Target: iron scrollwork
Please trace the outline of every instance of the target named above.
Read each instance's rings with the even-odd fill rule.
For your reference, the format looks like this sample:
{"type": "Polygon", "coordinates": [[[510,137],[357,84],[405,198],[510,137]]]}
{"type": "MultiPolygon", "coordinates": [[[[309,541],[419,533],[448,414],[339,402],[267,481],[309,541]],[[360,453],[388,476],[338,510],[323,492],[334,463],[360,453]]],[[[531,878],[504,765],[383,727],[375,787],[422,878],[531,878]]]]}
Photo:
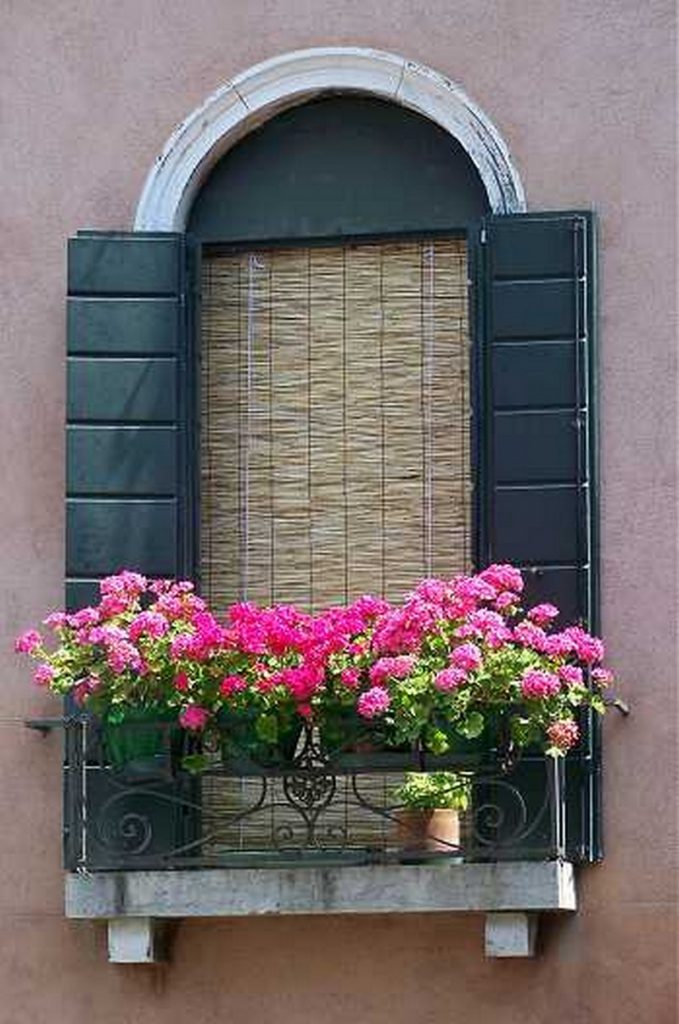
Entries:
{"type": "MultiPolygon", "coordinates": [[[[271,767],[244,768],[223,759],[218,749],[210,754],[207,770],[194,777],[175,764],[171,774],[127,775],[106,762],[94,724],[82,718],[67,725],[66,800],[69,869],[86,869],[272,865],[329,858],[353,864],[400,859],[399,806],[394,793],[406,770],[428,770],[416,754],[409,766],[401,752],[392,760],[382,752],[372,764],[368,756],[359,763],[327,754],[314,730],[305,727],[291,761],[271,767]]],[[[533,757],[531,793],[525,792],[519,775],[505,762],[448,764],[445,770],[458,771],[469,791],[469,805],[462,817],[460,840],[439,843],[431,856],[489,860],[498,857],[559,857],[566,798],[553,761],[533,757]]]]}

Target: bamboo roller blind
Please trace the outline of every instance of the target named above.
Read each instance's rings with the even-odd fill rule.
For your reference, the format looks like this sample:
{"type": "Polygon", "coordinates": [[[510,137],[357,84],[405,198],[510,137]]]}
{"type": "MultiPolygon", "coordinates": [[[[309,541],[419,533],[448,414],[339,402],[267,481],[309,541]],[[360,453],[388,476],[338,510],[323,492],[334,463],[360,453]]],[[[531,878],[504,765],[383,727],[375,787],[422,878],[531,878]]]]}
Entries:
{"type": "Polygon", "coordinates": [[[466,245],[461,239],[264,250],[250,253],[210,254],[204,259],[202,293],[201,569],[204,595],[219,608],[239,598],[269,604],[285,600],[309,611],[344,602],[369,591],[396,600],[422,576],[451,574],[470,568],[469,346],[466,245]]]}

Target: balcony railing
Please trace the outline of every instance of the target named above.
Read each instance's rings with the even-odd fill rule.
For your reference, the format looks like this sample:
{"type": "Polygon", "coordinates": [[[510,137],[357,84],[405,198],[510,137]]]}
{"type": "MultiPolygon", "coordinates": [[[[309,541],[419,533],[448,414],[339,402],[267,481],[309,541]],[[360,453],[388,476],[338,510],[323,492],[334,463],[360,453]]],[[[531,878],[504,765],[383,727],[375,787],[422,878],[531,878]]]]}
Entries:
{"type": "Polygon", "coordinates": [[[438,861],[557,860],[564,857],[568,805],[563,761],[528,753],[517,760],[496,749],[439,758],[417,751],[340,750],[329,753],[320,745],[316,731],[304,728],[288,761],[258,762],[232,748],[203,751],[207,766],[200,774],[191,774],[181,763],[190,750],[172,722],[123,726],[114,741],[102,734],[102,726],[92,718],[75,716],[65,723],[65,867],[72,871],[115,871],[224,867],[328,866],[438,861]],[[413,816],[406,815],[397,790],[408,772],[452,772],[451,787],[464,790],[467,808],[459,813],[458,832],[447,833],[434,821],[427,840],[416,836],[413,816]]]}

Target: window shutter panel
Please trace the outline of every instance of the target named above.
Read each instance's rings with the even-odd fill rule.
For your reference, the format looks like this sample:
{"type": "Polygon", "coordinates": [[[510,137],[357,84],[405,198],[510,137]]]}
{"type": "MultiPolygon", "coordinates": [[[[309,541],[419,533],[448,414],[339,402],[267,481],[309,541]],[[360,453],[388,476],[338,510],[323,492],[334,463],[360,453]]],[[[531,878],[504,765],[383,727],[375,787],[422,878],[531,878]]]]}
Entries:
{"type": "MultiPolygon", "coordinates": [[[[593,629],[598,629],[598,601],[596,479],[594,321],[596,296],[595,221],[591,212],[557,212],[488,217],[482,224],[479,259],[480,283],[478,298],[479,329],[477,398],[478,504],[478,564],[509,561],[524,569],[527,582],[526,604],[552,600],[562,611],[561,626],[578,621],[593,629]]],[[[596,724],[587,721],[580,749],[567,758],[567,854],[577,859],[596,859],[600,854],[598,819],[599,741],[596,724]]],[[[524,775],[522,786],[530,791],[530,764],[519,769],[524,775]]]]}
{"type": "MultiPolygon", "coordinates": [[[[192,391],[194,374],[188,304],[186,245],[183,235],[84,231],[68,242],[67,365],[67,467],[66,606],[72,610],[98,601],[98,580],[125,567],[151,576],[194,576],[194,552],[192,391]]],[[[87,773],[88,849],[80,827],[65,833],[65,866],[78,869],[86,855],[88,866],[101,867],[153,865],[168,849],[181,847],[195,837],[199,822],[194,781],[181,778],[133,786],[109,771],[87,773]],[[132,835],[123,826],[126,820],[137,822],[138,832],[132,835]]],[[[76,771],[74,782],[66,772],[65,805],[67,822],[78,821],[80,780],[76,771]]],[[[69,734],[68,765],[81,764],[75,734],[69,734]]],[[[92,765],[100,764],[101,751],[94,746],[86,755],[92,765]]]]}
{"type": "Polygon", "coordinates": [[[67,334],[68,341],[67,412],[67,506],[66,583],[68,607],[75,608],[96,600],[98,579],[125,567],[153,576],[193,575],[193,521],[189,421],[191,413],[192,370],[187,326],[185,242],[182,235],[81,232],[69,241],[67,334]]]}

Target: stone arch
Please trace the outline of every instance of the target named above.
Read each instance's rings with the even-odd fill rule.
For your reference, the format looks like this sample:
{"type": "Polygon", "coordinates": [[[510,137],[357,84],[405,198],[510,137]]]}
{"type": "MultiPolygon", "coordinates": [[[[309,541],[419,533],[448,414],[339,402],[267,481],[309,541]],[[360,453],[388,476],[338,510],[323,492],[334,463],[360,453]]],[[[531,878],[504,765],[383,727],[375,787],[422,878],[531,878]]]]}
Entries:
{"type": "Polygon", "coordinates": [[[466,151],[478,171],[494,213],[522,212],[526,207],[524,193],[519,175],[511,160],[507,146],[494,125],[457,84],[429,68],[393,54],[364,48],[332,47],[303,50],[280,55],[246,70],[218,89],[175,130],[147,177],[137,209],[134,226],[137,231],[183,231],[194,197],[218,160],[236,143],[275,114],[327,93],[339,92],[376,96],[416,111],[450,133],[466,151]]]}

